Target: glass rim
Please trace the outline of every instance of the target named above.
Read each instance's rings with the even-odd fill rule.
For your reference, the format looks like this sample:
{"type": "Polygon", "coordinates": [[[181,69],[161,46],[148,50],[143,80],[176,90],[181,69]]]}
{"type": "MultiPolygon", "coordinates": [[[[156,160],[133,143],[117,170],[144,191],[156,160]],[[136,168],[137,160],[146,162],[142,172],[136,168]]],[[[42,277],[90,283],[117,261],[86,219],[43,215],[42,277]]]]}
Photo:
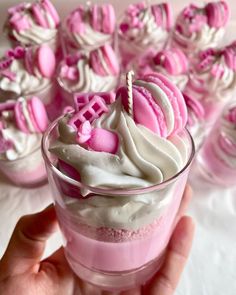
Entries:
{"type": "Polygon", "coordinates": [[[138,194],[142,193],[143,194],[155,191],[155,190],[159,190],[175,181],[181,175],[189,168],[195,155],[195,146],[194,141],[190,133],[186,127],[182,130],[185,131],[188,136],[191,146],[191,151],[187,162],[181,170],[176,174],[172,177],[158,184],[155,184],[147,187],[137,188],[125,189],[127,188],[120,188],[116,189],[100,187],[95,187],[84,184],[83,183],[73,179],[63,173],[56,167],[54,165],[51,161],[48,156],[49,151],[48,151],[46,146],[47,140],[50,134],[57,125],[60,119],[66,116],[69,113],[64,114],[52,122],[51,122],[46,131],[43,135],[41,143],[42,155],[47,166],[49,166],[58,177],[75,186],[79,188],[87,189],[89,192],[102,195],[108,195],[106,194],[126,196],[131,195],[138,194]]]}

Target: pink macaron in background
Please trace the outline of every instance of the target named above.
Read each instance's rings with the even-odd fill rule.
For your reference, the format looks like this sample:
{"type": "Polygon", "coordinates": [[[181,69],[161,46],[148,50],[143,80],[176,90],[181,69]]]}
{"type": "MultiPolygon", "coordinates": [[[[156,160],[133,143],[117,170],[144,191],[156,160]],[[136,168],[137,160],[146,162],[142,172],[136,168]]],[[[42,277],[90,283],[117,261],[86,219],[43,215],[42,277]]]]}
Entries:
{"type": "Polygon", "coordinates": [[[34,187],[46,182],[46,173],[41,153],[41,145],[42,133],[44,133],[48,126],[49,122],[45,107],[40,99],[36,97],[26,100],[22,97],[15,101],[8,101],[4,103],[0,103],[0,119],[1,123],[0,134],[0,169],[3,174],[6,175],[9,180],[16,185],[26,187],[34,187]]]}
{"type": "Polygon", "coordinates": [[[183,51],[179,48],[167,48],[169,49],[164,49],[160,51],[150,51],[146,54],[142,55],[138,60],[131,64],[131,68],[135,70],[136,76],[141,78],[146,75],[154,72],[161,73],[169,79],[182,91],[185,87],[188,82],[189,76],[189,62],[188,58],[183,51]]]}
{"type": "Polygon", "coordinates": [[[116,26],[116,17],[114,7],[109,3],[105,3],[103,4],[96,4],[80,5],[75,9],[67,16],[63,27],[64,45],[66,49],[67,53],[72,53],[78,50],[86,52],[92,50],[93,50],[106,44],[114,44],[114,37],[116,26]]]}

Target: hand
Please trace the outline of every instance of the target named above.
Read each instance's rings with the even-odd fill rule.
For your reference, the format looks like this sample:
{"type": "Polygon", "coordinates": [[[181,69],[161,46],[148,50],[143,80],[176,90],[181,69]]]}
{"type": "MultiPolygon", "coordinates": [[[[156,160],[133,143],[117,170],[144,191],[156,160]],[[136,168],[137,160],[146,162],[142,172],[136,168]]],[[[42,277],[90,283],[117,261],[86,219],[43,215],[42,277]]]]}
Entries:
{"type": "MultiPolygon", "coordinates": [[[[0,263],[0,294],[7,295],[103,295],[114,294],[110,292],[101,291],[97,288],[77,278],[70,269],[64,256],[63,250],[60,249],[47,259],[41,261],[48,237],[58,229],[54,208],[52,206],[39,213],[22,217],[17,224],[7,249],[0,263]]],[[[120,293],[123,295],[139,295],[143,294],[148,295],[173,295],[188,257],[193,239],[194,225],[190,217],[182,217],[188,205],[191,195],[191,189],[187,186],[185,190],[180,209],[177,218],[177,224],[168,247],[164,263],[161,269],[155,275],[149,283],[142,287],[120,293]]]]}

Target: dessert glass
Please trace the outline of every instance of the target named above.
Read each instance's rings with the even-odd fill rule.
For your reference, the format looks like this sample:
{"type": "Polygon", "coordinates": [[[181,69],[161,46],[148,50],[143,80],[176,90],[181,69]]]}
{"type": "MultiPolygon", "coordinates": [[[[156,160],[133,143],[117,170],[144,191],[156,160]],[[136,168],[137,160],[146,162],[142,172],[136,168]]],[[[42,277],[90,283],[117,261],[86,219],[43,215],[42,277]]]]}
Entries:
{"type": "Polygon", "coordinates": [[[14,184],[18,186],[24,187],[31,188],[43,185],[47,182],[47,176],[44,162],[41,154],[40,143],[37,147],[28,154],[24,156],[12,161],[8,160],[0,159],[0,171],[14,184]]]}
{"type": "MultiPolygon", "coordinates": [[[[98,286],[103,289],[112,291],[129,289],[141,285],[151,278],[161,265],[164,256],[165,250],[177,220],[176,218],[192,160],[194,156],[194,144],[190,134],[187,130],[183,130],[180,135],[188,147],[188,161],[181,171],[170,179],[160,184],[145,188],[131,189],[122,189],[102,188],[89,187],[78,181],[69,177],[63,173],[57,168],[58,162],[58,158],[49,151],[50,146],[58,137],[58,121],[62,118],[59,118],[51,124],[43,137],[42,146],[42,150],[47,170],[49,182],[53,195],[60,227],[65,239],[64,247],[66,257],[72,269],[79,277],[88,282],[98,286]],[[123,226],[110,227],[105,225],[101,227],[90,226],[89,218],[82,218],[76,214],[76,210],[91,198],[95,197],[112,199],[113,198],[120,201],[123,197],[124,202],[131,201],[136,198],[153,198],[158,200],[158,216],[147,222],[143,225],[139,225],[139,220],[131,217],[131,222],[134,228],[130,229],[123,226]],[[83,189],[90,193],[84,198],[81,193],[83,189]]],[[[152,204],[146,216],[147,219],[152,210],[152,204]]],[[[123,206],[119,204],[121,211],[123,206]]],[[[96,214],[96,208],[93,213],[96,214]]],[[[86,211],[86,204],[84,208],[86,211]]]]}
{"type": "Polygon", "coordinates": [[[197,158],[202,173],[205,178],[210,182],[222,186],[226,187],[236,185],[236,126],[235,122],[231,122],[226,119],[227,114],[232,106],[236,107],[236,101],[227,105],[211,131],[197,158]]]}

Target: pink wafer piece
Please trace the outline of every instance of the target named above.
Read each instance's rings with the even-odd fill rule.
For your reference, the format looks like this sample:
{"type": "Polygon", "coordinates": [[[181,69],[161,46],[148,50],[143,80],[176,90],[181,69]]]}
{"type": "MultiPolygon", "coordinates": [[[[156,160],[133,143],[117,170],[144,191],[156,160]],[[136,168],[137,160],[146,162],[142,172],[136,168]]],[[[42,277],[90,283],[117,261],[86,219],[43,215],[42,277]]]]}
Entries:
{"type": "Polygon", "coordinates": [[[81,124],[86,121],[88,121],[91,123],[96,119],[98,118],[104,113],[108,112],[108,108],[103,98],[95,94],[88,102],[88,103],[80,107],[79,111],[77,111],[75,115],[69,120],[68,124],[72,126],[74,129],[78,129],[81,124]]]}
{"type": "Polygon", "coordinates": [[[41,10],[41,7],[39,3],[33,3],[31,7],[32,11],[36,21],[40,26],[44,28],[48,28],[48,24],[46,19],[45,18],[41,10]]]}
{"type": "Polygon", "coordinates": [[[228,4],[224,1],[220,1],[216,2],[211,2],[207,4],[205,8],[208,19],[208,23],[210,27],[220,28],[226,26],[227,23],[230,17],[230,12],[228,4]]]}

